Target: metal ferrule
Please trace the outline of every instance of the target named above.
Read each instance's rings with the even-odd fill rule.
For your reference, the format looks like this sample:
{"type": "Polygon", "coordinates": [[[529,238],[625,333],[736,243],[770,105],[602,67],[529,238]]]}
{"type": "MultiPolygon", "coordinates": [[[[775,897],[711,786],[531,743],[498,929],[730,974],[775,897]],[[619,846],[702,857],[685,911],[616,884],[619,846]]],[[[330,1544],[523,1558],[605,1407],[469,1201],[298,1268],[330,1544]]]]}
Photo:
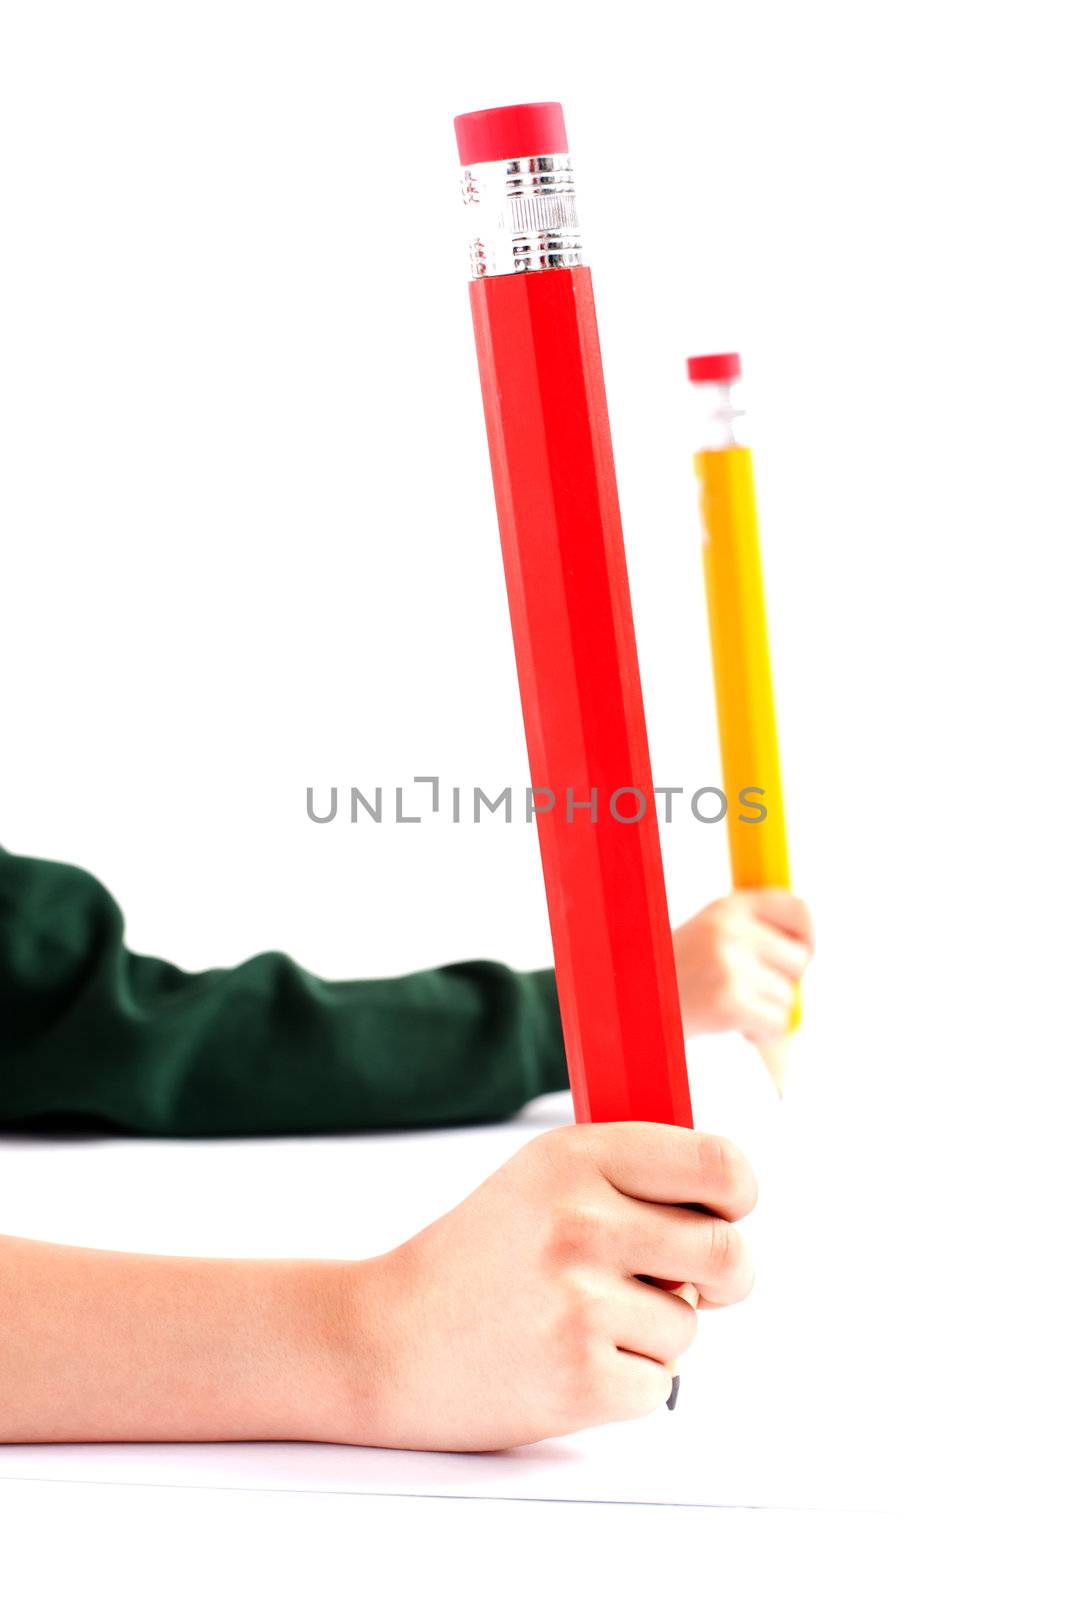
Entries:
{"type": "Polygon", "coordinates": [[[747,445],[748,433],[741,388],[742,378],[723,382],[704,381],[693,384],[695,416],[695,450],[719,451],[747,445]]]}
{"type": "Polygon", "coordinates": [[[470,276],[474,279],[570,267],[581,265],[581,238],[577,217],[572,159],[568,154],[549,154],[474,165],[462,170],[462,190],[470,259],[470,276]]]}

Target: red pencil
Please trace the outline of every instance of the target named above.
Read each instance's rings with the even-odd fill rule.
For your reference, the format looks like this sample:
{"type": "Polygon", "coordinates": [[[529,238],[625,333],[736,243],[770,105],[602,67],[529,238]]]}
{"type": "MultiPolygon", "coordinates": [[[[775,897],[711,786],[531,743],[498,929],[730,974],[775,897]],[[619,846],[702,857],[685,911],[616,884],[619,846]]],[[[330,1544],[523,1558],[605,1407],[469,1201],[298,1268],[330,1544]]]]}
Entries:
{"type": "Polygon", "coordinates": [[[543,103],[475,112],[455,119],[471,243],[471,303],[568,1066],[578,1121],[645,1120],[693,1126],[676,978],[591,279],[582,259],[571,164],[561,106],[543,103]]]}

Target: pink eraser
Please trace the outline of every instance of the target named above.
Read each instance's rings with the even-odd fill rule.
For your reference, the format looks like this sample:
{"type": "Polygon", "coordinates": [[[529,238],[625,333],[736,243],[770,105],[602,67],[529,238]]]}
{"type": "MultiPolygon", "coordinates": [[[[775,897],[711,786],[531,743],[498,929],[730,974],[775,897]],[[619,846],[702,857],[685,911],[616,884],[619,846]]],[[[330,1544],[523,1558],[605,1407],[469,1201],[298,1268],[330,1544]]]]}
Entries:
{"type": "Polygon", "coordinates": [[[688,358],[687,366],[689,379],[694,382],[727,382],[737,379],[741,376],[741,365],[739,353],[731,352],[697,356],[688,358]]]}
{"type": "Polygon", "coordinates": [[[461,115],[454,119],[460,162],[465,167],[485,162],[515,159],[526,156],[567,153],[569,149],[561,104],[557,102],[539,102],[486,109],[461,115]]]}

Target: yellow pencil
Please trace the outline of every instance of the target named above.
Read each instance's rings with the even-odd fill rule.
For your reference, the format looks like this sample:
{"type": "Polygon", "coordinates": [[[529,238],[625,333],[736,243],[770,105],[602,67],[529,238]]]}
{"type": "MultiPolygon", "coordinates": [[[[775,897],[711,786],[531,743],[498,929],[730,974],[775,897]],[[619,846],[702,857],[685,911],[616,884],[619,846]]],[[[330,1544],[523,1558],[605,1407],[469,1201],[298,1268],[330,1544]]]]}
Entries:
{"type": "MultiPolygon", "coordinates": [[[[699,389],[702,419],[701,444],[694,457],[703,527],[703,560],[723,779],[728,806],[726,817],[734,888],[790,887],[790,878],[751,453],[736,437],[736,420],[742,417],[735,386],[741,375],[740,356],[731,353],[690,358],[687,373],[699,389]]],[[[790,1037],[800,1021],[798,986],[787,1038],[758,1046],[776,1087],[781,1094],[790,1037]]]]}

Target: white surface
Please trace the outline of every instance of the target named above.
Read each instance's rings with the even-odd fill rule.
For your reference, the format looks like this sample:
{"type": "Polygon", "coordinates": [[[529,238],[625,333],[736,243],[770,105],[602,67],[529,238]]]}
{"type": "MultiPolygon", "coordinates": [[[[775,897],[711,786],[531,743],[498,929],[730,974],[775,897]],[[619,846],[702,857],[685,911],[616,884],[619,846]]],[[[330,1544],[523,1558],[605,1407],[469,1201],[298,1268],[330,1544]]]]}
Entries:
{"type": "Polygon", "coordinates": [[[63,1528],[62,1541],[47,1538],[26,1555],[21,1592],[37,1597],[76,1592],[180,1600],[192,1594],[270,1597],[303,1594],[410,1596],[444,1592],[466,1600],[597,1593],[648,1598],[661,1592],[664,1577],[682,1573],[684,1593],[726,1592],[734,1596],[795,1594],[809,1585],[821,1596],[874,1600],[899,1594],[915,1567],[915,1553],[897,1519],[881,1515],[731,1511],[635,1506],[498,1503],[378,1499],[354,1502],[350,1496],[187,1490],[168,1494],[148,1489],[57,1484],[0,1484],[0,1511],[17,1527],[63,1528]]]}
{"type": "MultiPolygon", "coordinates": [[[[702,1316],[699,1340],[684,1361],[680,1405],[637,1424],[617,1425],[504,1453],[473,1455],[364,1450],[317,1444],[7,1446],[0,1448],[0,1476],[130,1483],[713,1505],[879,1509],[902,1498],[888,1397],[898,1362],[891,1325],[871,1301],[861,1273],[839,1267],[877,1218],[868,1211],[855,1228],[840,1220],[812,1232],[805,1217],[820,1204],[826,1177],[824,1144],[798,1104],[779,1106],[756,1059],[739,1049],[719,1062],[715,1090],[707,1089],[705,1051],[693,1051],[693,1071],[702,1071],[701,1121],[744,1134],[757,1151],[763,1192],[747,1227],[761,1279],[745,1306],[702,1316]]],[[[162,1143],[104,1140],[6,1140],[1,1147],[8,1184],[5,1231],[68,1242],[199,1254],[358,1256],[386,1250],[455,1203],[538,1129],[569,1117],[568,1096],[537,1101],[517,1124],[452,1132],[303,1140],[162,1143]]]]}

